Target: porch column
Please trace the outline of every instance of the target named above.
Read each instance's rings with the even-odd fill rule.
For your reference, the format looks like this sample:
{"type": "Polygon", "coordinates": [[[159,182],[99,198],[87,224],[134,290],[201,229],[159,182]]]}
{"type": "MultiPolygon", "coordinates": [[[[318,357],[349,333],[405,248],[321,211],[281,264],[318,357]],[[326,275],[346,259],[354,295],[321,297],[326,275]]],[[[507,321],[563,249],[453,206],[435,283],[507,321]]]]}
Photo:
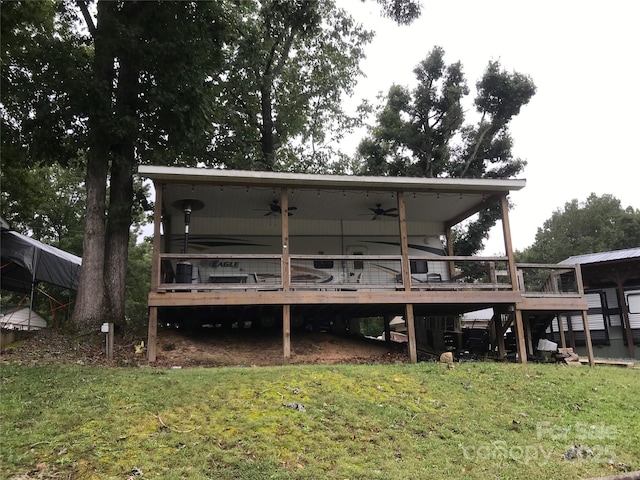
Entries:
{"type": "MultiPolygon", "coordinates": [[[[454,256],[454,249],[452,237],[452,226],[447,225],[445,229],[445,238],[447,250],[447,256],[454,256]]],[[[447,262],[450,278],[454,278],[455,274],[455,262],[447,262]]]]}
{"type": "MultiPolygon", "coordinates": [[[[282,252],[281,273],[283,292],[290,291],[290,269],[289,246],[288,198],[288,188],[281,188],[281,210],[282,252]]],[[[290,305],[286,304],[283,307],[283,363],[288,363],[290,359],[290,340],[291,335],[290,316],[290,305]]]]}
{"type": "MultiPolygon", "coordinates": [[[[164,184],[154,182],[155,193],[154,220],[154,231],[152,253],[151,278],[150,286],[152,292],[157,292],[160,283],[161,269],[160,251],[161,249],[161,232],[162,214],[163,194],[164,184]]],[[[157,348],[157,327],[158,307],[150,307],[149,311],[147,353],[148,362],[156,362],[157,348]]]]}
{"type": "Polygon", "coordinates": [[[512,290],[517,291],[518,289],[515,261],[513,253],[512,239],[511,238],[509,217],[508,210],[508,200],[506,195],[501,197],[501,213],[506,256],[508,257],[508,269],[512,286],[512,290]]]}
{"type": "Polygon", "coordinates": [[[523,321],[522,316],[522,311],[516,307],[515,312],[516,334],[517,347],[518,355],[518,363],[527,364],[527,352],[524,335],[523,321]]]}
{"type": "MultiPolygon", "coordinates": [[[[406,213],[406,205],[403,192],[398,191],[397,195],[399,219],[400,239],[401,252],[402,258],[401,262],[402,266],[402,278],[405,291],[411,291],[411,278],[410,261],[408,255],[408,243],[406,213]]],[[[406,315],[408,342],[409,359],[411,363],[417,363],[417,350],[415,332],[414,311],[413,304],[406,304],[406,315]]]]}

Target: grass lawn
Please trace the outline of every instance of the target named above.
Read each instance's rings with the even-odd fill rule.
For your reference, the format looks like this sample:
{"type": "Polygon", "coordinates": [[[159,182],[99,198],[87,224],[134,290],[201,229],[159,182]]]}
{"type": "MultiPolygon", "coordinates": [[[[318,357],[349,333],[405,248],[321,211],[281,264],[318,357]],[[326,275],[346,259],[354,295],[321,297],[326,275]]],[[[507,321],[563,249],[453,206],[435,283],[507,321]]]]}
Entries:
{"type": "Polygon", "coordinates": [[[504,478],[577,479],[640,469],[640,370],[615,367],[575,367],[486,363],[462,363],[449,370],[445,364],[425,363],[414,365],[361,365],[194,369],[114,368],[77,366],[27,366],[4,364],[0,372],[0,478],[152,479],[345,479],[504,478]]]}

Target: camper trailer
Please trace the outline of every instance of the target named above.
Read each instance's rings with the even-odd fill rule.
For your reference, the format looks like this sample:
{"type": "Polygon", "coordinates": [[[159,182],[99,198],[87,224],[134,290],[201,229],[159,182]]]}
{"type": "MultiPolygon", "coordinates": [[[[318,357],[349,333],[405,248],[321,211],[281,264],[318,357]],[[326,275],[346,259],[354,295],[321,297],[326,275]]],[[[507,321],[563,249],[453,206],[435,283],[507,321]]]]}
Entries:
{"type": "MultiPolygon", "coordinates": [[[[292,253],[291,264],[291,286],[301,288],[313,285],[331,287],[357,284],[361,287],[375,289],[394,288],[402,283],[400,256],[400,245],[396,237],[372,233],[368,235],[357,235],[344,236],[323,234],[292,236],[290,247],[292,253]]],[[[266,288],[281,284],[280,259],[275,256],[281,248],[280,236],[249,235],[239,236],[217,236],[199,235],[190,237],[189,246],[190,251],[208,255],[207,259],[191,259],[187,262],[175,260],[165,268],[176,276],[176,283],[209,284],[229,284],[258,284],[266,288]],[[275,255],[271,259],[264,255],[275,255]]],[[[412,259],[410,263],[412,282],[423,283],[446,282],[450,277],[445,263],[429,260],[443,257],[446,253],[440,239],[435,236],[416,236],[408,238],[408,251],[412,259]]],[[[182,236],[174,235],[171,242],[171,252],[180,252],[183,246],[182,236]]]]}

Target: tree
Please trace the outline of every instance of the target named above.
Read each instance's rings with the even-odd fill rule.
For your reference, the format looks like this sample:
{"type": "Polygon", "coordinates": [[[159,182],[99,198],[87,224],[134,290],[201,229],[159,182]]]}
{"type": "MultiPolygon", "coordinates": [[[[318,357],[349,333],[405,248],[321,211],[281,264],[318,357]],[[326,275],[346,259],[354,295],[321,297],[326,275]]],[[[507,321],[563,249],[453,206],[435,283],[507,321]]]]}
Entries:
{"type": "Polygon", "coordinates": [[[311,145],[311,149],[324,139],[330,127],[344,127],[350,120],[344,113],[341,106],[342,95],[350,93],[360,73],[358,65],[364,55],[363,46],[372,38],[372,34],[366,31],[332,1],[313,1],[296,2],[281,0],[243,2],[236,25],[237,41],[229,47],[226,71],[223,76],[223,90],[220,99],[224,114],[223,118],[215,119],[213,148],[211,154],[213,162],[237,169],[266,170],[278,170],[290,166],[286,159],[301,153],[300,145],[311,145]]]}
{"type": "MultiPolygon", "coordinates": [[[[377,124],[359,146],[358,152],[364,163],[364,173],[376,175],[481,178],[510,178],[522,171],[527,162],[512,156],[512,142],[508,128],[511,120],[535,93],[535,86],[529,77],[516,72],[510,73],[502,69],[498,61],[491,61],[476,86],[477,93],[474,104],[480,118],[476,124],[465,124],[464,99],[470,92],[460,62],[447,65],[444,60],[444,49],[436,46],[414,70],[418,84],[414,91],[396,84],[390,88],[385,104],[378,111],[377,124]]],[[[465,231],[457,230],[454,249],[458,255],[470,255],[482,248],[483,239],[499,217],[499,209],[495,207],[483,211],[477,220],[470,223],[465,231]]]]}
{"type": "Polygon", "coordinates": [[[202,136],[211,100],[209,73],[217,70],[221,57],[221,43],[224,32],[222,8],[215,2],[118,2],[98,1],[95,23],[86,2],[78,1],[94,46],[92,68],[93,76],[90,88],[92,101],[87,110],[89,130],[86,179],[87,201],[82,274],[73,321],[79,327],[90,327],[104,321],[121,322],[125,314],[126,269],[134,199],[133,176],[136,164],[148,155],[155,159],[160,156],[152,152],[165,145],[171,145],[165,151],[181,159],[202,136]],[[107,174],[109,181],[109,195],[107,204],[107,174]]]}
{"type": "Polygon", "coordinates": [[[556,263],[571,256],[613,250],[638,247],[640,243],[640,210],[631,207],[623,208],[620,201],[612,195],[606,194],[599,197],[593,192],[583,203],[575,199],[566,203],[562,209],[557,209],[547,221],[537,231],[533,245],[521,252],[516,252],[517,261],[536,263],[556,263]]]}
{"type": "MultiPolygon", "coordinates": [[[[321,139],[328,122],[343,122],[339,98],[353,86],[362,54],[361,45],[371,36],[330,2],[286,0],[234,2],[151,2],[50,0],[41,2],[2,2],[2,148],[18,176],[20,168],[47,166],[54,162],[64,166],[79,159],[87,163],[84,184],[86,195],[82,277],[73,319],[78,328],[90,329],[105,321],[119,322],[125,314],[125,277],[131,225],[137,206],[145,193],[132,182],[136,164],[195,165],[199,163],[261,169],[296,168],[291,159],[295,138],[321,139]],[[247,144],[260,147],[248,163],[239,162],[247,151],[237,146],[247,144]],[[227,135],[236,136],[235,157],[224,156],[227,135]],[[238,113],[243,101],[252,105],[238,113]],[[86,29],[76,28],[83,17],[86,29]]],[[[405,24],[420,13],[415,0],[377,0],[386,14],[405,24]]]]}
{"type": "Polygon", "coordinates": [[[55,164],[50,166],[41,166],[26,170],[17,170],[11,166],[4,168],[1,175],[3,187],[1,195],[3,216],[15,230],[27,234],[37,240],[57,247],[80,256],[82,250],[83,222],[83,213],[85,205],[85,197],[83,183],[84,165],[70,165],[65,168],[55,164]]]}

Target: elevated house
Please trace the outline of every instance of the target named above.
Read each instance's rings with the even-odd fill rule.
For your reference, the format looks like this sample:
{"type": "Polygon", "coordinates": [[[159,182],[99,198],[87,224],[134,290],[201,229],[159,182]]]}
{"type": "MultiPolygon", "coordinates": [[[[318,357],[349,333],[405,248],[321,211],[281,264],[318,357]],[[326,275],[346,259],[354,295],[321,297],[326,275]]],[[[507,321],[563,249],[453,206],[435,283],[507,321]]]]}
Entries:
{"type": "Polygon", "coordinates": [[[362,318],[383,317],[388,332],[390,320],[399,315],[405,318],[409,360],[416,362],[421,351],[436,352],[447,348],[442,331],[460,332],[455,319],[465,312],[492,307],[495,313],[492,322],[498,355],[506,356],[505,331],[514,331],[519,361],[524,362],[556,313],[578,314],[587,322],[587,308],[578,265],[516,265],[513,257],[507,199],[510,192],[524,188],[525,180],[369,177],[236,171],[214,169],[141,166],[138,174],[153,181],[156,193],[148,350],[149,361],[155,361],[158,322],[178,321],[198,325],[226,325],[238,328],[259,327],[281,328],[284,363],[291,357],[292,331],[316,328],[338,332],[357,331],[362,318]],[[501,219],[505,256],[455,256],[452,247],[452,228],[485,209],[498,209],[501,219]]]}

